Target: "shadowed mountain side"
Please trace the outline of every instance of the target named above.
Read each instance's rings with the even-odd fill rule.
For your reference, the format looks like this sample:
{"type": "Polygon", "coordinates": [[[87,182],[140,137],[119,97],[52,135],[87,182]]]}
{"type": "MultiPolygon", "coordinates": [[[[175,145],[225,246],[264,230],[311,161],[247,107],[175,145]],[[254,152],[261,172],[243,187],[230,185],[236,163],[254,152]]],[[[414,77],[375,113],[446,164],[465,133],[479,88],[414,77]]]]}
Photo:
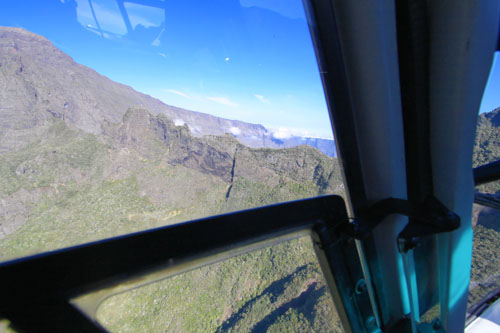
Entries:
{"type": "Polygon", "coordinates": [[[227,135],[223,137],[213,136],[202,138],[192,136],[186,126],[175,126],[171,120],[162,115],[154,116],[142,107],[128,108],[121,124],[108,124],[105,133],[104,137],[115,149],[128,148],[145,158],[158,160],[169,165],[180,165],[219,177],[224,181],[230,183],[241,177],[253,182],[265,182],[269,185],[278,185],[281,179],[287,179],[302,183],[307,182],[317,187],[320,192],[329,192],[340,189],[338,181],[340,176],[339,169],[333,162],[334,160],[325,156],[315,149],[305,145],[287,149],[252,149],[241,144],[231,136],[227,135]]]}
{"type": "Polygon", "coordinates": [[[340,322],[324,280],[309,237],[302,237],[268,247],[263,248],[197,269],[148,285],[109,297],[101,305],[98,312],[98,321],[111,331],[150,332],[250,332],[261,327],[269,327],[268,331],[285,332],[341,332],[340,322]]]}
{"type": "Polygon", "coordinates": [[[327,291],[326,287],[316,288],[318,283],[314,282],[308,286],[306,290],[296,297],[288,302],[282,305],[269,314],[258,323],[252,330],[253,333],[263,332],[267,332],[272,325],[282,316],[286,314],[290,310],[300,309],[297,312],[302,313],[304,312],[312,318],[311,323],[315,317],[306,312],[312,312],[312,308],[316,303],[322,295],[323,296],[327,291]]]}
{"type": "Polygon", "coordinates": [[[293,280],[295,275],[297,274],[306,272],[307,268],[307,265],[302,265],[304,266],[297,267],[294,272],[282,278],[271,283],[267,288],[263,290],[261,294],[257,296],[253,299],[247,302],[235,313],[222,324],[217,330],[217,332],[227,332],[229,329],[234,328],[238,321],[243,320],[245,316],[245,314],[251,310],[252,306],[258,298],[263,297],[268,297],[271,302],[276,302],[278,298],[285,290],[287,285],[293,280]]]}

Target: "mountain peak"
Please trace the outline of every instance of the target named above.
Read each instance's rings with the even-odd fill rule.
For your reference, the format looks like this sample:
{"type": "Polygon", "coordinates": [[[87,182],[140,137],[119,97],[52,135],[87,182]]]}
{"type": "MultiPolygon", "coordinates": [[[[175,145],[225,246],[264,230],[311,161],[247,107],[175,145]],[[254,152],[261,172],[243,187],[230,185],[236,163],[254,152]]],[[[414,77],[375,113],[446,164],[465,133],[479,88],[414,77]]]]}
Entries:
{"type": "Polygon", "coordinates": [[[493,125],[498,126],[500,125],[500,107],[486,113],[481,114],[486,118],[490,120],[493,125]]]}
{"type": "Polygon", "coordinates": [[[56,53],[57,55],[55,61],[60,61],[61,58],[72,59],[53,45],[48,39],[40,35],[38,35],[22,28],[12,27],[4,27],[0,26],[0,45],[3,49],[1,53],[5,53],[10,51],[10,54],[14,54],[18,53],[22,54],[31,53],[31,55],[37,55],[36,59],[43,59],[46,61],[50,60],[56,53]]]}
{"type": "MultiPolygon", "coordinates": [[[[113,81],[91,69],[75,62],[72,58],[61,51],[45,38],[20,28],[0,27],[0,98],[3,110],[0,114],[0,137],[14,128],[28,129],[49,123],[55,119],[62,119],[71,127],[75,127],[89,133],[98,135],[103,133],[103,123],[121,123],[125,114],[130,107],[139,105],[153,115],[163,114],[177,125],[186,125],[193,136],[200,137],[207,135],[222,135],[229,133],[242,143],[253,148],[283,148],[296,146],[305,143],[318,149],[330,156],[334,156],[335,150],[332,140],[311,139],[306,141],[298,136],[283,140],[273,140],[271,133],[262,125],[221,118],[168,105],[150,96],[136,91],[130,87],[113,81]]],[[[28,139],[25,143],[19,142],[17,147],[30,143],[28,139]]],[[[0,151],[9,149],[0,143],[0,151]]],[[[132,108],[133,113],[141,110],[132,108]]]]}
{"type": "Polygon", "coordinates": [[[51,43],[49,40],[42,36],[34,33],[22,28],[14,27],[10,27],[0,26],[0,38],[10,38],[18,40],[22,40],[39,41],[47,43],[51,43]]]}

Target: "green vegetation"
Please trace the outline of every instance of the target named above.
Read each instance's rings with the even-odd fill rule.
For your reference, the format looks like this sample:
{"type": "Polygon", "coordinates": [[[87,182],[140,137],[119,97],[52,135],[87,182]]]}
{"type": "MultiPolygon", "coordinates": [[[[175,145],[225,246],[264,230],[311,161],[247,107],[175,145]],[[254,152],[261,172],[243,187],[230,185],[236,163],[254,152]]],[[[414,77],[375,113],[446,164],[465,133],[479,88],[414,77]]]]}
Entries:
{"type": "Polygon", "coordinates": [[[294,331],[302,327],[310,331],[340,331],[340,324],[315,256],[310,239],[304,237],[258,250],[207,266],[155,283],[110,297],[101,304],[98,313],[98,319],[109,330],[119,332],[158,332],[162,331],[183,332],[233,332],[294,331]]]}
{"type": "Polygon", "coordinates": [[[149,119],[147,111],[132,109],[124,117],[135,122],[130,125],[108,125],[111,135],[101,138],[69,127],[62,121],[54,121],[36,142],[16,151],[0,155],[0,198],[6,201],[9,208],[5,214],[0,214],[0,224],[4,225],[4,236],[0,243],[0,259],[4,260],[146,229],[217,214],[318,195],[326,190],[314,181],[313,170],[300,171],[294,164],[298,154],[301,160],[311,160],[311,165],[331,170],[335,167],[333,160],[310,148],[286,151],[249,149],[239,144],[233,139],[215,138],[205,141],[190,137],[184,128],[177,128],[162,116],[156,122],[168,129],[172,138],[158,137],[156,129],[151,129],[145,119],[149,119]],[[232,157],[223,150],[234,151],[235,144],[239,146],[236,164],[231,172],[232,157]],[[123,143],[123,137],[127,137],[133,144],[123,143]],[[189,160],[193,152],[202,156],[189,160]],[[274,163],[268,164],[263,158],[271,159],[274,163]],[[133,140],[135,136],[142,137],[142,141],[133,140]],[[251,166],[252,172],[247,172],[247,166],[251,166]],[[321,167],[326,161],[330,166],[321,167]],[[285,168],[278,161],[284,161],[285,168]],[[122,132],[125,126],[128,132],[122,132]],[[188,159],[185,163],[177,162],[188,159]]]}
{"type": "MultiPolygon", "coordinates": [[[[477,167],[489,163],[500,160],[500,107],[490,112],[479,115],[478,119],[473,156],[473,167],[477,167]]],[[[495,193],[500,190],[500,181],[490,183],[478,186],[478,191],[485,193],[495,193]]]]}
{"type": "MultiPolygon", "coordinates": [[[[0,260],[6,260],[183,221],[286,201],[343,191],[336,161],[309,147],[276,150],[268,149],[251,149],[240,144],[232,137],[193,138],[184,127],[175,127],[165,116],[153,117],[144,109],[136,108],[127,112],[122,123],[104,125],[106,134],[101,136],[85,133],[60,121],[53,121],[34,143],[0,155],[0,198],[9,207],[0,216],[0,260]]],[[[175,332],[256,331],[285,331],[293,327],[301,327],[310,331],[334,331],[339,329],[338,320],[309,239],[298,239],[256,251],[205,267],[150,285],[111,297],[102,304],[98,313],[99,320],[113,331],[175,332]]]]}
{"type": "Polygon", "coordinates": [[[294,200],[302,198],[317,196],[318,192],[313,183],[307,184],[303,184],[290,180],[286,181],[283,177],[280,177],[277,186],[271,186],[264,183],[255,183],[241,176],[234,181],[231,191],[231,195],[224,206],[226,211],[234,211],[246,208],[257,207],[262,205],[294,200]]]}
{"type": "Polygon", "coordinates": [[[142,229],[134,217],[139,214],[145,214],[153,211],[153,205],[145,198],[137,195],[135,178],[103,182],[94,186],[86,184],[80,185],[74,182],[67,183],[57,194],[49,195],[44,195],[32,209],[27,220],[16,232],[6,236],[0,244],[0,252],[6,257],[12,257],[24,253],[36,253],[86,242],[142,229]]]}
{"type": "Polygon", "coordinates": [[[98,141],[97,137],[93,135],[71,130],[61,121],[53,123],[38,141],[20,150],[0,155],[0,195],[7,196],[22,188],[28,191],[37,188],[45,188],[58,185],[70,179],[91,178],[102,172],[103,165],[107,162],[106,153],[107,148],[104,144],[98,141]]]}
{"type": "Polygon", "coordinates": [[[489,163],[500,159],[500,107],[490,112],[479,115],[477,124],[475,144],[473,156],[473,165],[474,167],[489,163]]]}
{"type": "Polygon", "coordinates": [[[478,218],[478,223],[474,230],[474,243],[471,272],[471,281],[469,289],[469,308],[500,286],[500,212],[490,208],[481,207],[478,218]]]}
{"type": "MultiPolygon", "coordinates": [[[[469,288],[469,296],[468,305],[469,309],[495,289],[500,286],[500,212],[492,208],[475,205],[474,213],[475,217],[475,224],[474,233],[471,281],[469,288]]],[[[475,167],[499,160],[500,160],[500,107],[490,112],[481,114],[478,118],[478,122],[473,157],[473,166],[475,167]]],[[[477,191],[482,192],[496,194],[500,194],[500,181],[478,186],[477,191]]]]}

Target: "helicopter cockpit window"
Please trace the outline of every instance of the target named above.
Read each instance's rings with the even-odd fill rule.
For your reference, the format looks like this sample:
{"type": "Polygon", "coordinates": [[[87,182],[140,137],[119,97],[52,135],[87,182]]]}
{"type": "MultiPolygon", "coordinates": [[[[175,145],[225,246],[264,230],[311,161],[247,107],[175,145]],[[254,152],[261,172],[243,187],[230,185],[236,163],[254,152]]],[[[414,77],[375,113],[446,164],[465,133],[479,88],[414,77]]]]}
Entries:
{"type": "Polygon", "coordinates": [[[249,0],[216,2],[198,1],[83,0],[37,1],[24,0],[4,3],[0,18],[0,68],[2,96],[0,100],[0,261],[6,260],[110,237],[214,215],[319,195],[344,193],[329,117],[307,22],[301,0],[268,3],[249,0]]]}
{"type": "MultiPolygon", "coordinates": [[[[46,1],[4,1],[0,15],[0,262],[172,224],[288,201],[331,194],[344,195],[344,186],[315,54],[302,1],[275,1],[239,0],[231,1],[177,0],[62,0],[46,1]]],[[[301,234],[184,272],[113,293],[100,304],[95,317],[108,329],[122,331],[147,328],[136,320],[137,313],[162,329],[200,331],[260,327],[284,329],[292,322],[307,331],[322,327],[339,329],[332,301],[319,267],[309,234],[301,234]],[[174,306],[175,321],[157,309],[167,303],[174,306]],[[201,284],[205,293],[195,291],[201,284]]]]}

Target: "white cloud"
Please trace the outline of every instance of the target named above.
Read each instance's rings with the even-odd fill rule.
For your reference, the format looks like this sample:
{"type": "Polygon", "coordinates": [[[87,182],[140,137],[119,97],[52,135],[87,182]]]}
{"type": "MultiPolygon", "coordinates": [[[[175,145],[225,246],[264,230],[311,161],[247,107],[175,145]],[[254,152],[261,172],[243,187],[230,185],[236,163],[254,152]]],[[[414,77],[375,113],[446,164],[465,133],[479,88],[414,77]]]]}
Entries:
{"type": "Polygon", "coordinates": [[[225,60],[227,62],[231,59],[228,57],[226,57],[225,60]]]}
{"type": "Polygon", "coordinates": [[[164,53],[160,53],[162,52],[158,53],[159,55],[165,58],[166,58],[166,54],[164,53]]]}
{"type": "Polygon", "coordinates": [[[294,128],[284,127],[277,127],[275,128],[270,128],[273,137],[277,139],[287,139],[294,136],[297,137],[308,138],[312,138],[333,139],[332,136],[319,135],[316,131],[312,131],[307,129],[294,128]]]}
{"type": "Polygon", "coordinates": [[[236,136],[241,134],[241,130],[237,127],[231,127],[230,130],[231,133],[236,136]]]}
{"type": "Polygon", "coordinates": [[[265,98],[263,95],[255,94],[253,95],[261,102],[265,104],[269,104],[270,103],[269,99],[265,98]]]}
{"type": "Polygon", "coordinates": [[[285,139],[289,138],[293,135],[291,129],[280,127],[281,128],[274,129],[273,132],[273,137],[277,138],[278,139],[285,139]]]}
{"type": "Polygon", "coordinates": [[[180,91],[173,89],[167,89],[166,91],[171,93],[174,94],[181,96],[185,98],[190,98],[190,96],[180,91]]]}
{"type": "Polygon", "coordinates": [[[175,119],[174,122],[175,126],[182,126],[186,123],[181,119],[175,119]]]}
{"type": "Polygon", "coordinates": [[[238,104],[225,97],[207,97],[207,99],[220,104],[232,107],[234,107],[238,106],[238,104]]]}

